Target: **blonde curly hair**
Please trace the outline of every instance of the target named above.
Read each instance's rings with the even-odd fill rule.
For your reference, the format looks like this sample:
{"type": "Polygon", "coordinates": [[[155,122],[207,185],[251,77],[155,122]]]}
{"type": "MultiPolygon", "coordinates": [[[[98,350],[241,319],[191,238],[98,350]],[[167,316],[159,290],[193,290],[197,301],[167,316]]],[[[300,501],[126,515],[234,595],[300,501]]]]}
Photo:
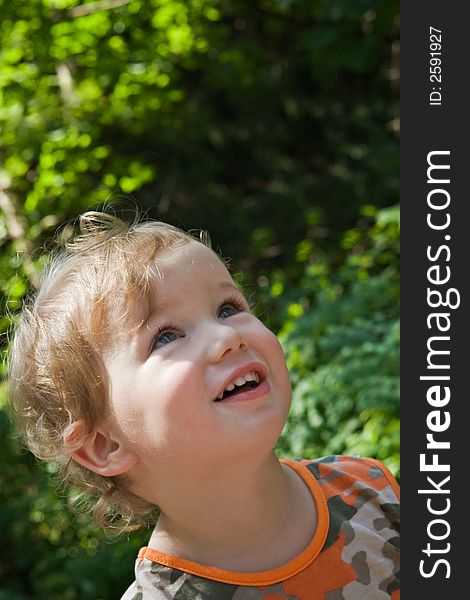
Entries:
{"type": "MultiPolygon", "coordinates": [[[[76,502],[86,501],[100,525],[124,530],[135,529],[150,519],[156,508],[129,492],[124,478],[100,476],[72,460],[63,439],[74,422],[82,419],[89,433],[109,412],[109,383],[102,359],[102,351],[122,326],[134,303],[148,294],[150,275],[155,258],[165,250],[179,247],[197,238],[171,225],[156,221],[128,223],[109,213],[88,212],[78,218],[78,231],[59,243],[42,275],[38,290],[27,299],[12,339],[9,360],[10,398],[12,411],[19,431],[33,454],[56,465],[63,480],[77,489],[76,502]]],[[[210,247],[208,238],[201,234],[199,241],[210,247]]]]}

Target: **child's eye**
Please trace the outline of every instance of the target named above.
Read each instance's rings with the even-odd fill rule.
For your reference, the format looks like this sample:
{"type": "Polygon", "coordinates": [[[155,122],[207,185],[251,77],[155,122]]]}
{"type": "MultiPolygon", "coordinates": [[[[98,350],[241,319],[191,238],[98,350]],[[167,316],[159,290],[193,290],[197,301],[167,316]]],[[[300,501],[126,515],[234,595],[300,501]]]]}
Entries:
{"type": "Polygon", "coordinates": [[[154,339],[152,346],[152,349],[157,349],[167,345],[181,337],[183,337],[173,328],[164,327],[166,328],[158,332],[154,339]]]}
{"type": "Polygon", "coordinates": [[[224,306],[219,312],[219,318],[224,319],[225,319],[238,313],[239,312],[235,307],[231,306],[224,306]]]}
{"type": "Polygon", "coordinates": [[[225,319],[241,312],[249,310],[244,302],[237,298],[232,298],[225,301],[222,305],[217,316],[221,319],[225,319]]]}

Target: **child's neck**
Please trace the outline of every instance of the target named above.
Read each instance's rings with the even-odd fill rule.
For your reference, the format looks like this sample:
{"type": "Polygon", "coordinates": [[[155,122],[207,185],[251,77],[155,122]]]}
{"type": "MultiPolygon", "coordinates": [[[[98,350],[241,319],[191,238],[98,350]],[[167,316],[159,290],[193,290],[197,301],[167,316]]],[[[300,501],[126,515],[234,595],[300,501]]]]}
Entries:
{"type": "Polygon", "coordinates": [[[290,468],[281,465],[272,453],[261,465],[246,469],[238,466],[224,470],[224,476],[202,483],[196,492],[174,502],[169,510],[163,510],[149,544],[154,549],[199,563],[233,571],[252,572],[268,570],[277,567],[298,555],[308,544],[313,536],[316,525],[316,513],[314,503],[308,488],[290,468]]]}

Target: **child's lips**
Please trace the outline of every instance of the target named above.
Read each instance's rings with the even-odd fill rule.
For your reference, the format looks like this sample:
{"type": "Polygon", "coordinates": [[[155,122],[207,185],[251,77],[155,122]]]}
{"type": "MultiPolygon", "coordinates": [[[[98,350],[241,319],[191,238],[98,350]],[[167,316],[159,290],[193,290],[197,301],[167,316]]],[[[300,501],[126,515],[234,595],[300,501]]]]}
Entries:
{"type": "Polygon", "coordinates": [[[251,362],[235,369],[226,379],[214,400],[216,402],[227,402],[232,399],[240,400],[247,394],[247,398],[252,397],[254,392],[260,388],[263,390],[268,385],[266,379],[267,372],[265,367],[261,363],[255,362],[251,362]],[[245,383],[240,385],[242,379],[246,379],[245,383]],[[238,379],[238,385],[234,383],[238,379]]]}
{"type": "Polygon", "coordinates": [[[232,404],[245,402],[257,399],[265,395],[270,391],[270,387],[269,383],[267,379],[263,379],[257,386],[250,389],[244,389],[240,388],[240,391],[236,392],[231,395],[226,397],[221,400],[215,399],[220,404],[232,404]]]}

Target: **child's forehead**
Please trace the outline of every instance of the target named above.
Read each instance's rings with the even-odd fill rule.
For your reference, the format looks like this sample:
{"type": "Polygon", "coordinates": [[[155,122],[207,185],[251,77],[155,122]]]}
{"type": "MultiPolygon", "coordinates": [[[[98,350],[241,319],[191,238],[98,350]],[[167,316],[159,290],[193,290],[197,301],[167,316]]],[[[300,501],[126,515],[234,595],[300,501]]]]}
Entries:
{"type": "Polygon", "coordinates": [[[154,306],[162,305],[185,299],[186,303],[191,300],[191,295],[197,292],[201,292],[209,294],[217,292],[221,286],[231,286],[236,287],[226,266],[216,253],[210,249],[197,242],[191,242],[173,251],[166,251],[156,258],[150,269],[150,300],[154,306]]]}
{"type": "Polygon", "coordinates": [[[239,290],[222,259],[211,249],[196,241],[191,241],[182,246],[164,251],[156,257],[148,267],[148,286],[144,293],[134,293],[127,297],[118,299],[115,305],[118,312],[127,316],[124,320],[126,325],[124,334],[133,336],[136,332],[146,326],[150,316],[170,308],[175,312],[181,307],[190,305],[195,293],[211,295],[230,290],[234,291],[239,290]]]}
{"type": "Polygon", "coordinates": [[[162,270],[166,271],[167,275],[175,274],[179,277],[190,276],[198,273],[210,275],[212,273],[221,275],[231,277],[224,263],[218,255],[211,249],[199,242],[190,240],[188,243],[173,249],[164,250],[154,261],[154,276],[158,279],[162,279],[162,270]]]}

